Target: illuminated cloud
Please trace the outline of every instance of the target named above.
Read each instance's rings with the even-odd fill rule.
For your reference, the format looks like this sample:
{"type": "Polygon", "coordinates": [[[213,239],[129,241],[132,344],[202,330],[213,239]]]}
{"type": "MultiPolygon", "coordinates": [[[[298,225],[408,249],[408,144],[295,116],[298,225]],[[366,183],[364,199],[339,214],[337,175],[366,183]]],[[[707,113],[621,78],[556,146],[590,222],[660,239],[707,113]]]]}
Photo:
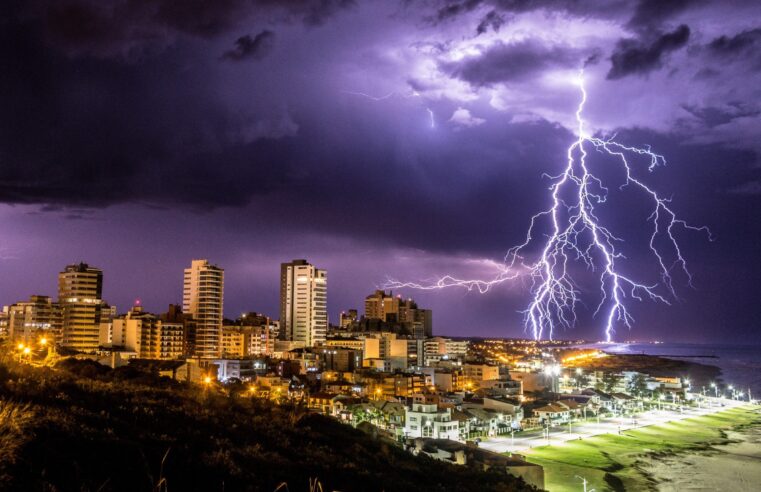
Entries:
{"type": "Polygon", "coordinates": [[[448,121],[456,125],[467,127],[473,127],[478,126],[482,124],[486,121],[485,119],[472,116],[469,110],[461,107],[454,111],[451,117],[448,121]]]}

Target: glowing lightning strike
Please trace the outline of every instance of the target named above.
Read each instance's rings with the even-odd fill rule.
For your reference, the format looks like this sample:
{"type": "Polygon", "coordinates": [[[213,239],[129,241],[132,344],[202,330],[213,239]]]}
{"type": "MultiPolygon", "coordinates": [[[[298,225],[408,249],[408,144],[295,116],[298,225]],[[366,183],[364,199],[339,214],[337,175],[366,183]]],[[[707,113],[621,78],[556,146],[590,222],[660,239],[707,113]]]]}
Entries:
{"type": "Polygon", "coordinates": [[[582,116],[587,97],[582,77],[577,81],[582,95],[576,112],[577,138],[567,149],[567,165],[561,175],[550,177],[555,181],[551,186],[552,207],[532,217],[524,242],[509,250],[495,277],[489,280],[468,280],[445,276],[430,285],[389,281],[384,288],[438,289],[457,286],[484,293],[494,286],[524,275],[531,277],[531,300],[524,312],[524,325],[538,341],[546,335],[551,340],[556,327],[570,327],[577,321],[575,307],[579,300],[579,292],[569,270],[569,262],[582,261],[589,270],[598,271],[602,298],[595,311],[595,316],[604,310],[606,340],[611,341],[615,324],[620,321],[630,328],[633,320],[625,303],[626,298],[641,300],[647,298],[669,304],[669,300],[655,290],[659,283],[647,284],[621,273],[616,261],[625,257],[615,247],[621,241],[597,218],[595,206],[606,201],[608,190],[600,179],[591,174],[587,164],[587,146],[620,161],[625,174],[625,181],[621,188],[632,186],[644,193],[652,203],[652,212],[647,221],[652,225],[649,247],[659,266],[661,281],[672,296],[676,296],[671,279],[671,269],[677,266],[691,280],[687,265],[674,235],[675,228],[706,232],[711,240],[710,231],[705,227],[694,227],[679,219],[669,206],[669,200],[661,197],[652,189],[634,176],[627,155],[638,155],[649,159],[649,172],[659,165],[665,165],[665,158],[646,148],[628,147],[617,142],[586,135],[582,116]],[[549,220],[551,230],[537,260],[533,263],[525,263],[521,253],[532,243],[538,220],[549,220]],[[663,240],[667,244],[674,261],[669,266],[666,252],[655,243],[663,240]]]}
{"type": "MultiPolygon", "coordinates": [[[[374,96],[363,92],[353,91],[340,91],[346,94],[363,97],[376,102],[388,100],[396,95],[405,99],[413,97],[421,97],[420,93],[413,91],[403,94],[393,91],[381,96],[374,96]]],[[[426,107],[426,111],[429,113],[430,128],[435,128],[435,124],[434,113],[430,107],[426,107]]]]}

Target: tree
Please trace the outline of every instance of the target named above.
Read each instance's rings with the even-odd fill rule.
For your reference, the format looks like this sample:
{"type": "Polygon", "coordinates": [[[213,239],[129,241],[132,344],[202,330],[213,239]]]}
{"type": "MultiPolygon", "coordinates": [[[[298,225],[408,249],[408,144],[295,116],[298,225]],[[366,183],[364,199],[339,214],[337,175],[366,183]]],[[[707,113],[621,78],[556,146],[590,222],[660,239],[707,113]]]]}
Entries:
{"type": "Polygon", "coordinates": [[[621,376],[615,373],[611,372],[606,372],[603,376],[601,383],[602,390],[609,393],[612,392],[619,383],[621,379],[621,376]]]}
{"type": "Polygon", "coordinates": [[[574,378],[574,382],[577,388],[582,389],[586,388],[589,383],[591,379],[588,374],[582,372],[575,374],[574,378]]]}
{"type": "Polygon", "coordinates": [[[642,395],[647,389],[647,384],[645,376],[641,374],[636,374],[628,383],[627,387],[627,391],[631,394],[638,397],[642,395]]]}

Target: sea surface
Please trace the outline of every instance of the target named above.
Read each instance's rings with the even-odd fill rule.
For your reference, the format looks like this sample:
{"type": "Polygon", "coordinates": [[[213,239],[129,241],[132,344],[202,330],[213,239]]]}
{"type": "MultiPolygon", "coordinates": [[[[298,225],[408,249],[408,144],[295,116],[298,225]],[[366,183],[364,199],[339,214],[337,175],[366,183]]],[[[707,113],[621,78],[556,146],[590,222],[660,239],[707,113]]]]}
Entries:
{"type": "MultiPolygon", "coordinates": [[[[719,367],[722,372],[722,379],[724,383],[733,385],[746,393],[750,389],[754,399],[761,399],[761,346],[745,345],[700,344],[678,343],[601,343],[588,345],[610,353],[631,354],[644,354],[679,359],[719,367]]],[[[698,392],[701,388],[692,388],[698,392]]]]}

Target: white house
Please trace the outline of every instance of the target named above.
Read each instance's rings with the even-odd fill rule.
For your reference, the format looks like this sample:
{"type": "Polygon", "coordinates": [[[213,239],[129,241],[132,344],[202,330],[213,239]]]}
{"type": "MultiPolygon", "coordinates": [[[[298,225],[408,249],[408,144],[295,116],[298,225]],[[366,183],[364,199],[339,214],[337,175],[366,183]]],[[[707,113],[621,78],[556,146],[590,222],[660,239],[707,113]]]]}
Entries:
{"type": "Polygon", "coordinates": [[[435,404],[413,403],[411,407],[405,408],[405,418],[404,435],[411,438],[426,437],[441,439],[448,439],[457,440],[459,437],[459,422],[452,420],[451,408],[440,408],[435,404]]]}

